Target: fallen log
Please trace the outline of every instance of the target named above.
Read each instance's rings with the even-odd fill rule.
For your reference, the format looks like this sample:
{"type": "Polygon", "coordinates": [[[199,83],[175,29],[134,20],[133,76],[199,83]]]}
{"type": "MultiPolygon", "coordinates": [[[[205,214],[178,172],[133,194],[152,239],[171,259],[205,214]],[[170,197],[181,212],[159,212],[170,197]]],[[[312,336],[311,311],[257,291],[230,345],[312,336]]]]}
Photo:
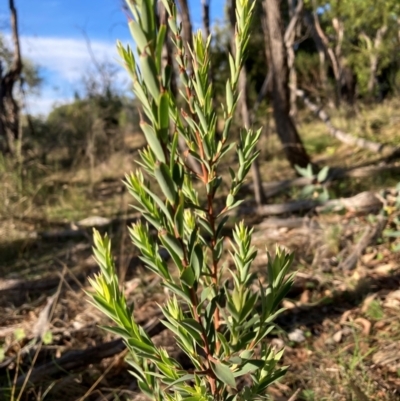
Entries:
{"type": "Polygon", "coordinates": [[[310,101],[303,90],[296,90],[296,95],[301,98],[307,107],[320,119],[324,122],[328,129],[331,136],[346,144],[369,150],[375,153],[381,153],[383,152],[394,153],[397,149],[389,145],[375,142],[349,134],[333,126],[327,113],[320,107],[310,101]]]}
{"type": "MultiPolygon", "coordinates": [[[[374,166],[355,167],[347,169],[335,168],[330,169],[328,176],[324,183],[332,182],[333,181],[344,178],[359,178],[368,177],[385,172],[400,173],[400,164],[396,163],[391,164],[385,164],[374,166]]],[[[315,178],[301,177],[287,180],[269,182],[263,183],[264,192],[267,198],[270,198],[279,194],[293,187],[300,187],[312,184],[315,178]]],[[[243,188],[249,191],[253,189],[253,184],[251,183],[247,186],[243,186],[243,188]]]]}
{"type": "Polygon", "coordinates": [[[30,233],[29,238],[34,239],[40,239],[44,240],[57,241],[69,239],[90,238],[93,228],[99,229],[103,229],[117,225],[124,224],[131,224],[135,222],[141,217],[138,213],[127,218],[107,218],[99,216],[91,216],[74,223],[70,223],[68,228],[57,230],[30,233]]]}
{"type": "Polygon", "coordinates": [[[334,211],[335,212],[346,210],[360,214],[376,212],[380,210],[383,206],[380,196],[369,191],[365,191],[352,197],[330,200],[323,202],[315,200],[300,200],[279,204],[275,204],[263,205],[257,208],[247,206],[244,202],[240,208],[239,206],[238,214],[246,214],[253,213],[256,211],[259,216],[273,216],[294,213],[315,211],[319,213],[334,211]]]}
{"type": "MultiPolygon", "coordinates": [[[[126,347],[122,339],[119,338],[103,344],[83,350],[76,350],[68,352],[59,358],[56,358],[50,362],[34,367],[29,376],[26,374],[19,376],[16,381],[16,386],[21,387],[28,377],[28,384],[32,386],[42,381],[43,379],[51,377],[66,371],[71,372],[84,368],[89,365],[101,362],[104,358],[109,358],[122,352],[126,347]]],[[[149,320],[143,328],[151,338],[166,328],[160,321],[158,315],[149,320]]],[[[139,322],[140,325],[145,322],[139,322]]]]}
{"type": "MultiPolygon", "coordinates": [[[[42,292],[53,289],[59,284],[60,278],[60,274],[51,274],[49,276],[31,280],[11,279],[0,279],[0,300],[2,296],[6,296],[8,302],[13,296],[21,298],[23,293],[35,293],[42,292]]],[[[71,276],[68,273],[64,279],[66,282],[71,283],[78,281],[83,283],[87,279],[87,275],[95,268],[97,268],[97,264],[94,259],[86,262],[84,265],[80,265],[78,271],[71,276]]]]}
{"type": "Polygon", "coordinates": [[[347,271],[352,270],[357,266],[357,263],[360,257],[367,247],[372,244],[378,239],[385,227],[388,221],[387,217],[378,216],[378,222],[372,227],[368,227],[364,232],[361,238],[357,244],[353,248],[349,256],[338,266],[343,270],[347,271]]]}
{"type": "Polygon", "coordinates": [[[257,229],[276,228],[289,228],[289,229],[305,227],[312,229],[318,229],[321,227],[317,221],[307,218],[301,217],[279,218],[270,217],[264,220],[259,224],[257,225],[257,229]]]}
{"type": "MultiPolygon", "coordinates": [[[[257,208],[258,214],[261,216],[274,216],[291,213],[308,212],[314,210],[319,213],[332,212],[337,212],[342,210],[346,210],[360,214],[376,212],[382,208],[383,204],[380,198],[372,192],[367,191],[348,198],[333,199],[323,202],[312,200],[301,200],[278,204],[264,205],[257,208]]],[[[246,213],[246,208],[242,207],[241,211],[246,213]]]]}

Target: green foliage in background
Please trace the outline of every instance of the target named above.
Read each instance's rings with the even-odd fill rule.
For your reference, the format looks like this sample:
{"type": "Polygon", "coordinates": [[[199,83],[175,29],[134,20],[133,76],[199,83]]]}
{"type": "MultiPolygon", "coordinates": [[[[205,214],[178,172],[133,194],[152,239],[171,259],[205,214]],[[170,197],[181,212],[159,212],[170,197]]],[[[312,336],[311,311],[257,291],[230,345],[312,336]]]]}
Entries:
{"type": "Polygon", "coordinates": [[[216,113],[213,106],[213,91],[208,79],[210,64],[210,40],[204,41],[201,32],[195,33],[190,54],[186,54],[175,4],[172,0],[161,0],[168,15],[168,27],[156,21],[156,0],[127,2],[134,19],[128,22],[138,53],[119,43],[118,50],[132,79],[135,96],[141,102],[144,115],[139,123],[149,145],[140,152],[142,169],[126,176],[126,184],[144,220],[130,227],[131,240],[140,251],[142,260],[149,270],[159,276],[168,292],[166,301],[160,307],[164,317],[162,322],[175,338],[178,345],[191,361],[193,368],[186,370],[161,347],[157,347],[145,330],[134,319],[134,304],[126,299],[117,277],[112,255],[110,239],[94,232],[94,253],[101,270],[90,282],[94,290],[91,297],[93,303],[116,324],[105,329],[122,337],[129,351],[128,362],[142,392],[153,400],[267,400],[266,388],[285,374],[286,369],[278,366],[283,350],[277,352],[263,341],[273,328],[273,320],[277,316],[280,303],[292,284],[294,276],[288,275],[293,256],[278,248],[274,258],[268,255],[267,269],[268,283],[265,287],[250,269],[258,251],[251,245],[252,230],[240,223],[233,229],[230,250],[231,264],[223,265],[225,242],[222,233],[232,211],[241,203],[238,193],[258,153],[255,149],[261,131],[241,130],[238,143],[230,141],[230,129],[239,95],[237,89],[239,74],[245,58],[254,3],[247,0],[238,0],[236,7],[235,57],[228,55],[229,75],[225,85],[225,100],[222,106],[225,125],[220,137],[216,138],[216,113]],[[180,94],[186,105],[179,110],[170,88],[171,66],[163,63],[162,53],[167,32],[175,46],[175,56],[180,78],[180,94]],[[215,200],[223,182],[219,166],[224,156],[235,147],[239,162],[237,173],[230,168],[230,189],[223,206],[217,206],[215,200]],[[175,267],[171,268],[159,254],[161,247],[168,252],[175,267]],[[194,171],[187,163],[188,154],[196,160],[199,171],[194,171]],[[162,196],[156,195],[147,177],[157,184],[162,196]],[[178,145],[179,136],[184,139],[187,148],[184,152],[178,145]],[[192,59],[193,71],[188,73],[187,60],[192,59]]]}
{"type": "Polygon", "coordinates": [[[332,1],[326,7],[326,1],[318,0],[314,4],[323,8],[324,11],[321,15],[321,23],[324,31],[331,42],[331,47],[340,46],[342,57],[357,75],[358,93],[364,96],[368,91],[368,82],[370,71],[370,56],[375,53],[378,57],[377,75],[392,63],[398,63],[400,39],[398,35],[399,28],[400,2],[396,0],[354,0],[332,1]],[[343,39],[338,37],[333,23],[335,19],[343,25],[343,39]],[[378,31],[383,28],[383,33],[380,45],[374,46],[378,31]]]}

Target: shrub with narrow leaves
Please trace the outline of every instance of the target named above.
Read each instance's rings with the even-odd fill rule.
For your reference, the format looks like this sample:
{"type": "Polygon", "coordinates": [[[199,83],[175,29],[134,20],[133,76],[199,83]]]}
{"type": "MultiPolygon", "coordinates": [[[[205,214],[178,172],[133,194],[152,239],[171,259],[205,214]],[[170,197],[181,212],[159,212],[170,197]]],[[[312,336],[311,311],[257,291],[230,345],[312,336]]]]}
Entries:
{"type": "Polygon", "coordinates": [[[157,347],[147,333],[134,319],[134,304],[125,298],[115,270],[109,237],[94,233],[94,252],[101,271],[90,282],[94,290],[91,294],[92,303],[105,313],[116,325],[105,329],[122,337],[129,351],[128,362],[142,392],[154,400],[267,400],[266,388],[285,374],[286,369],[278,366],[283,350],[276,351],[266,343],[265,338],[273,329],[273,320],[280,312],[278,306],[294,281],[289,273],[293,256],[278,248],[273,259],[269,253],[266,269],[268,282],[265,287],[250,269],[257,252],[251,244],[252,230],[239,223],[232,231],[232,240],[229,251],[232,262],[228,267],[222,264],[225,243],[223,233],[231,211],[239,205],[238,193],[257,154],[255,148],[261,131],[242,130],[237,144],[230,140],[230,129],[239,94],[237,89],[240,70],[244,61],[254,3],[249,0],[236,0],[235,56],[229,55],[230,76],[226,84],[226,103],[222,105],[224,128],[221,135],[216,135],[217,116],[213,106],[213,91],[208,78],[210,66],[209,50],[210,40],[204,41],[200,31],[194,35],[190,54],[186,53],[181,37],[181,26],[177,21],[177,9],[173,0],[161,0],[168,16],[168,27],[157,21],[156,0],[127,1],[133,17],[129,24],[137,51],[118,43],[119,54],[132,79],[134,94],[141,103],[145,115],[140,124],[148,145],[140,154],[142,169],[126,176],[126,186],[136,202],[134,206],[144,218],[130,228],[130,238],[141,254],[141,259],[147,268],[160,277],[168,294],[161,308],[164,318],[162,322],[175,338],[177,344],[194,365],[187,371],[161,347],[157,347]],[[231,178],[224,206],[216,206],[216,195],[222,196],[221,159],[234,147],[237,153],[239,164],[237,172],[229,168],[231,178]],[[167,34],[175,49],[175,60],[180,79],[179,92],[184,106],[180,108],[170,88],[172,65],[164,65],[162,54],[167,34]],[[172,269],[160,255],[161,247],[168,252],[173,262],[172,269]],[[196,172],[187,162],[189,156],[199,165],[196,172]],[[179,137],[183,138],[187,149],[183,153],[178,144],[179,137]],[[151,188],[150,181],[159,185],[157,192],[151,188]],[[192,61],[193,71],[188,71],[188,58],[192,61]]]}

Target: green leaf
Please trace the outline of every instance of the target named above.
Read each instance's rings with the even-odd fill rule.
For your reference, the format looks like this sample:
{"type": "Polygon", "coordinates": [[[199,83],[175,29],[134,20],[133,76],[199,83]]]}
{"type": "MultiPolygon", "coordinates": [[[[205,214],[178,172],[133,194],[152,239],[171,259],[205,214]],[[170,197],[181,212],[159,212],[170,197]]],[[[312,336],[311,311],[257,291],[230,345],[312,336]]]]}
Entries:
{"type": "Polygon", "coordinates": [[[201,217],[199,217],[198,221],[201,226],[206,230],[208,234],[212,237],[214,236],[214,234],[209,222],[203,218],[201,217]]]}
{"type": "Polygon", "coordinates": [[[145,84],[154,100],[158,101],[160,94],[160,86],[157,77],[157,72],[155,62],[153,58],[146,53],[141,53],[139,57],[141,74],[145,84]]]}
{"type": "Polygon", "coordinates": [[[245,362],[241,367],[239,371],[235,372],[234,375],[236,377],[249,373],[256,371],[256,370],[264,368],[266,364],[265,360],[259,359],[253,359],[245,361],[245,362]]]}
{"type": "Polygon", "coordinates": [[[143,121],[140,121],[140,126],[145,136],[146,140],[156,157],[158,161],[165,163],[165,155],[160,141],[157,136],[155,131],[154,130],[150,125],[143,121]]]}
{"type": "Polygon", "coordinates": [[[175,227],[178,232],[180,237],[183,238],[184,236],[184,202],[181,202],[177,208],[174,219],[175,225],[175,227]]]}
{"type": "Polygon", "coordinates": [[[146,193],[151,196],[151,197],[156,203],[159,207],[167,219],[172,223],[173,223],[173,220],[170,213],[168,209],[162,200],[156,195],[145,185],[144,184],[143,188],[146,193]]]}
{"type": "Polygon", "coordinates": [[[236,388],[236,384],[234,376],[232,372],[229,367],[221,363],[215,363],[211,362],[210,364],[212,369],[219,380],[220,380],[225,384],[233,388],[236,388]]]}
{"type": "Polygon", "coordinates": [[[227,80],[226,87],[226,94],[227,110],[230,115],[233,111],[234,99],[232,90],[229,80],[227,80]]]}
{"type": "Polygon", "coordinates": [[[128,25],[132,36],[138,48],[139,52],[143,52],[146,47],[148,42],[146,37],[140,26],[136,21],[132,20],[131,20],[128,25]]]}
{"type": "Polygon", "coordinates": [[[164,44],[167,28],[165,24],[161,24],[163,25],[160,25],[157,37],[156,48],[155,54],[156,56],[156,63],[157,71],[161,73],[162,59],[162,52],[164,44]]]}
{"type": "Polygon", "coordinates": [[[177,186],[179,188],[181,188],[183,184],[184,178],[184,172],[183,168],[180,164],[176,163],[173,167],[172,173],[172,177],[174,182],[177,186]]]}
{"type": "Polygon", "coordinates": [[[241,358],[245,359],[249,359],[253,356],[254,352],[250,350],[246,350],[242,351],[239,355],[241,358]]]}
{"type": "Polygon", "coordinates": [[[163,285],[168,288],[175,294],[181,297],[189,304],[193,303],[192,302],[190,297],[185,291],[175,284],[170,282],[163,282],[163,285]]]}
{"type": "Polygon", "coordinates": [[[217,332],[217,336],[223,348],[225,356],[229,356],[231,352],[230,347],[228,342],[223,334],[224,333],[217,332]]]}
{"type": "Polygon", "coordinates": [[[254,307],[256,302],[258,298],[258,294],[254,293],[256,294],[252,294],[246,301],[246,302],[240,312],[240,320],[242,323],[253,310],[253,314],[254,312],[254,307]]]}
{"type": "Polygon", "coordinates": [[[181,244],[178,239],[174,237],[169,233],[165,231],[160,233],[160,239],[164,240],[167,245],[172,249],[181,260],[185,257],[184,256],[183,250],[181,244]]]}
{"type": "Polygon", "coordinates": [[[192,318],[185,318],[180,322],[185,328],[189,328],[195,331],[199,336],[198,339],[202,335],[203,331],[201,326],[197,321],[192,318]]]}
{"type": "MultiPolygon", "coordinates": [[[[175,386],[177,384],[191,380],[193,380],[195,376],[192,374],[188,374],[181,376],[181,377],[168,385],[165,390],[166,390],[171,387],[175,386]]],[[[186,401],[186,398],[185,399],[186,401]]]]}
{"type": "Polygon", "coordinates": [[[317,179],[319,183],[321,183],[326,180],[327,177],[329,172],[329,166],[324,166],[319,172],[317,176],[317,179]]]}
{"type": "Polygon", "coordinates": [[[48,330],[43,334],[42,339],[43,343],[46,345],[47,345],[51,344],[53,340],[53,336],[51,331],[49,330],[48,330]]]}
{"type": "Polygon", "coordinates": [[[229,209],[231,207],[234,202],[234,196],[230,193],[229,193],[226,200],[226,205],[229,209]]]}
{"type": "Polygon", "coordinates": [[[166,164],[162,162],[157,165],[156,166],[154,171],[155,177],[162,191],[169,201],[173,204],[175,203],[176,195],[176,190],[175,185],[172,179],[170,170],[166,164]]]}
{"type": "Polygon", "coordinates": [[[135,349],[139,351],[142,351],[148,354],[152,355],[156,355],[157,354],[156,350],[157,351],[155,347],[153,347],[142,341],[138,339],[133,338],[127,339],[128,345],[135,349]]]}
{"type": "Polygon", "coordinates": [[[225,139],[226,140],[228,136],[232,120],[232,118],[234,117],[230,116],[226,119],[222,135],[223,139],[225,139]]]}
{"type": "Polygon", "coordinates": [[[178,145],[179,135],[178,131],[175,131],[172,142],[171,146],[170,159],[170,169],[172,172],[175,164],[175,156],[178,145]]]}
{"type": "Polygon", "coordinates": [[[192,254],[191,252],[190,264],[193,269],[194,275],[195,275],[195,279],[198,280],[201,274],[202,270],[203,263],[204,257],[202,246],[200,244],[196,244],[193,249],[192,254]]]}
{"type": "Polygon", "coordinates": [[[140,13],[140,19],[139,19],[141,27],[146,34],[149,39],[151,39],[151,35],[152,35],[154,30],[153,19],[154,17],[152,11],[150,7],[151,2],[147,1],[143,1],[136,3],[139,5],[140,13]]]}
{"type": "Polygon", "coordinates": [[[173,333],[177,336],[179,337],[180,334],[179,327],[174,326],[173,324],[168,321],[164,320],[160,320],[161,323],[166,327],[173,333]]]}
{"type": "Polygon", "coordinates": [[[190,267],[192,266],[187,266],[183,271],[180,277],[181,281],[187,286],[190,288],[191,287],[192,287],[196,279],[192,268],[190,267]]]}
{"type": "Polygon", "coordinates": [[[102,329],[109,332],[117,335],[126,340],[127,340],[133,336],[128,332],[128,331],[123,328],[119,327],[105,326],[98,326],[102,329]]]}
{"type": "Polygon", "coordinates": [[[163,141],[166,142],[168,138],[169,124],[169,96],[167,92],[164,92],[160,97],[159,101],[158,114],[158,121],[160,132],[160,136],[163,141]]]}
{"type": "Polygon", "coordinates": [[[116,315],[114,309],[101,297],[95,294],[92,295],[92,296],[95,306],[100,309],[109,317],[114,320],[115,320],[116,315]]]}
{"type": "Polygon", "coordinates": [[[201,293],[201,303],[205,301],[206,299],[210,299],[210,296],[213,295],[214,291],[215,290],[211,287],[205,287],[201,293]]]}
{"type": "Polygon", "coordinates": [[[282,367],[284,368],[275,369],[277,370],[273,371],[257,384],[257,392],[260,393],[264,392],[269,386],[280,378],[284,376],[288,368],[286,367],[282,367]]]}

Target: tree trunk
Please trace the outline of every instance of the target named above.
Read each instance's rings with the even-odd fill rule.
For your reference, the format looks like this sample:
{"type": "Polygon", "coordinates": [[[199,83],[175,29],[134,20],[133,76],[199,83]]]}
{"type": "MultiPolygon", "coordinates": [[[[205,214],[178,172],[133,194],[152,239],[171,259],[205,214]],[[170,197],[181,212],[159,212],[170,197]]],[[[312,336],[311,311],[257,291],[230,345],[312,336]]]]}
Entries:
{"type": "Polygon", "coordinates": [[[188,69],[188,74],[191,75],[193,71],[192,63],[190,55],[189,48],[192,44],[192,40],[193,34],[190,13],[187,0],[178,0],[178,1],[182,23],[183,31],[183,39],[186,53],[186,57],[188,69]]]}
{"type": "Polygon", "coordinates": [[[269,49],[266,56],[270,55],[269,63],[273,73],[272,79],[273,83],[273,94],[272,99],[273,107],[273,111],[277,132],[284,149],[286,156],[292,167],[297,166],[305,167],[310,163],[310,159],[304,147],[290,114],[289,72],[288,68],[287,57],[283,34],[281,15],[279,5],[279,0],[264,0],[263,4],[265,13],[264,30],[269,49]]]}
{"type": "MultiPolygon", "coordinates": [[[[178,87],[176,69],[174,65],[172,44],[167,35],[163,48],[162,53],[162,62],[164,66],[167,65],[173,66],[172,67],[170,82],[170,89],[171,95],[176,99],[178,95],[178,87]]],[[[160,1],[158,10],[159,16],[159,23],[167,26],[168,28],[166,11],[162,3],[160,1]]],[[[200,174],[200,167],[196,160],[190,155],[189,155],[186,160],[187,163],[192,170],[200,174]]],[[[182,155],[186,153],[187,148],[186,144],[185,139],[180,136],[179,135],[178,142],[179,149],[182,155]]],[[[170,130],[172,133],[174,129],[171,119],[170,122],[170,130]]]]}
{"type": "Polygon", "coordinates": [[[206,41],[209,36],[210,36],[210,19],[209,15],[210,5],[210,0],[201,0],[202,6],[202,12],[203,30],[203,34],[206,41]]]}
{"type": "Polygon", "coordinates": [[[323,46],[326,53],[327,54],[331,64],[335,80],[335,105],[337,108],[340,107],[341,99],[341,67],[340,62],[335,53],[333,49],[330,47],[328,39],[320,26],[318,16],[316,11],[314,11],[313,15],[311,20],[314,26],[314,33],[318,36],[319,40],[318,40],[323,46]]]}
{"type": "Polygon", "coordinates": [[[14,47],[13,61],[8,72],[3,77],[3,67],[0,61],[0,140],[3,144],[0,142],[0,150],[4,153],[15,154],[15,143],[19,135],[19,107],[13,96],[13,89],[15,84],[20,78],[22,67],[22,63],[20,49],[18,29],[17,12],[15,8],[13,0],[9,0],[9,7],[11,15],[11,22],[12,36],[14,47]]]}
{"type": "MultiPolygon", "coordinates": [[[[244,125],[246,129],[251,129],[252,123],[249,111],[247,95],[247,75],[246,68],[247,67],[243,66],[239,78],[239,90],[240,94],[239,101],[239,106],[242,119],[244,125]]],[[[265,196],[263,190],[261,178],[260,171],[257,159],[253,162],[252,167],[251,166],[254,188],[254,195],[256,203],[258,207],[262,205],[265,200],[265,196]]],[[[229,13],[231,26],[232,38],[231,45],[231,49],[233,53],[235,52],[234,41],[234,33],[236,21],[235,8],[235,0],[231,0],[230,5],[229,13]]]]}
{"type": "MultiPolygon", "coordinates": [[[[240,74],[239,81],[239,90],[241,94],[239,101],[240,110],[243,122],[246,129],[250,129],[252,124],[249,112],[247,96],[246,92],[247,84],[247,73],[245,67],[243,67],[240,74]]],[[[262,181],[258,162],[257,158],[253,163],[251,167],[254,187],[254,193],[255,199],[257,206],[261,206],[265,201],[265,196],[263,190],[262,181]]]]}
{"type": "Polygon", "coordinates": [[[296,94],[297,86],[297,75],[294,63],[295,63],[294,43],[296,36],[296,28],[302,12],[304,3],[303,0],[299,0],[296,7],[294,0],[289,0],[290,21],[288,26],[285,32],[284,39],[285,44],[287,53],[288,67],[289,71],[290,93],[290,117],[295,118],[297,111],[296,102],[297,98],[296,94]]]}
{"type": "Polygon", "coordinates": [[[324,44],[319,34],[318,33],[314,23],[313,16],[311,12],[306,11],[303,19],[305,26],[309,29],[317,50],[319,58],[320,76],[321,85],[323,93],[327,93],[327,78],[326,55],[326,49],[324,44]]]}
{"type": "Polygon", "coordinates": [[[368,83],[368,91],[371,97],[373,96],[377,80],[376,78],[379,62],[379,56],[378,52],[382,42],[383,38],[387,31],[388,27],[385,25],[377,30],[373,44],[371,39],[364,33],[359,36],[365,41],[370,54],[369,59],[370,57],[370,73],[368,83]]]}

